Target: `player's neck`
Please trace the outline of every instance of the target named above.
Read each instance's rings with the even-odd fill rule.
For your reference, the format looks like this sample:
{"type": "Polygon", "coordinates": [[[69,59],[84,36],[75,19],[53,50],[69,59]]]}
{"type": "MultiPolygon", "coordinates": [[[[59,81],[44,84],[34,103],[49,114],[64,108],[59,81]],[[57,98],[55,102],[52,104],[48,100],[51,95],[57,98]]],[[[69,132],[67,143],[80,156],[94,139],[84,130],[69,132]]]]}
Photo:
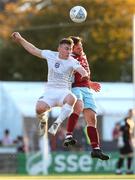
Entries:
{"type": "Polygon", "coordinates": [[[59,59],[63,60],[67,60],[68,58],[68,56],[64,56],[60,54],[58,55],[59,59]]]}

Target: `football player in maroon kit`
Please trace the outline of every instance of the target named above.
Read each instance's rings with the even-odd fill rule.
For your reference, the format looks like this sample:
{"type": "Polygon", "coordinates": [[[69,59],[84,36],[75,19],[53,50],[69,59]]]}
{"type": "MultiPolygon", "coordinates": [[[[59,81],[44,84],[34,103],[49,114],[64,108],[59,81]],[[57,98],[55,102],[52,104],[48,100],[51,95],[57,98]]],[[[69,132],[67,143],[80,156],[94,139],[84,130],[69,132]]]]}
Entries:
{"type": "MultiPolygon", "coordinates": [[[[87,134],[89,139],[91,143],[92,148],[91,157],[94,158],[98,158],[102,160],[108,160],[109,156],[103,153],[101,149],[100,150],[99,134],[97,128],[97,119],[96,114],[97,110],[96,106],[91,89],[91,88],[98,92],[99,90],[100,92],[100,84],[96,82],[93,82],[89,80],[87,79],[83,79],[82,81],[81,77],[78,72],[75,72],[74,76],[74,80],[72,86],[72,92],[76,95],[77,99],[77,101],[75,104],[73,113],[72,113],[68,119],[67,126],[67,131],[66,136],[64,142],[64,146],[66,147],[70,146],[75,145],[77,141],[73,138],[73,131],[77,122],[79,118],[80,113],[83,112],[84,118],[87,124],[87,134]]],[[[72,40],[73,40],[74,44],[72,51],[72,56],[80,62],[80,63],[87,71],[89,75],[89,79],[90,79],[90,71],[89,66],[86,55],[85,54],[83,50],[82,41],[83,40],[79,37],[71,36],[72,40]]]]}

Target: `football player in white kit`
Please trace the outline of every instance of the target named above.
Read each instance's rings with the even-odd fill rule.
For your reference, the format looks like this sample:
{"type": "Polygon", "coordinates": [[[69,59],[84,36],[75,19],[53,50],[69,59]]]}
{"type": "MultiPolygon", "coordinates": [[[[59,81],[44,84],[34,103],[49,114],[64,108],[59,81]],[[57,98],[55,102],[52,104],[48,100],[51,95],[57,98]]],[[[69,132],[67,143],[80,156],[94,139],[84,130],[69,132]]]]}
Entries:
{"type": "Polygon", "coordinates": [[[73,107],[76,101],[76,97],[72,93],[70,90],[71,84],[71,78],[74,71],[76,71],[80,73],[83,79],[84,78],[88,78],[88,74],[86,70],[81,66],[79,62],[72,57],[70,56],[71,50],[72,52],[73,43],[72,39],[66,38],[62,39],[59,43],[58,48],[58,52],[56,52],[49,50],[42,50],[36,47],[23,38],[18,32],[14,32],[11,36],[13,40],[21,45],[31,54],[40,58],[46,59],[47,60],[48,68],[48,78],[47,82],[43,96],[40,97],[36,105],[36,111],[39,122],[39,124],[38,131],[40,136],[44,135],[45,131],[45,126],[47,119],[47,114],[49,110],[53,107],[57,106],[61,106],[62,107],[61,112],[57,119],[56,120],[52,125],[49,130],[51,134],[55,135],[61,123],[72,113],[73,107]]]}

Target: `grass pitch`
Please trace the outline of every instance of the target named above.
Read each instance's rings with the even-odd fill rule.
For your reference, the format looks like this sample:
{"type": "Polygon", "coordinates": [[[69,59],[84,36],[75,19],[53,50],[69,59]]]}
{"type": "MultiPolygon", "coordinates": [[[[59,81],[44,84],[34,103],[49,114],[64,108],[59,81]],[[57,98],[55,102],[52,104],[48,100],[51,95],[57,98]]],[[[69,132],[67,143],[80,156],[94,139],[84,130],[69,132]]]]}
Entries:
{"type": "Polygon", "coordinates": [[[133,175],[71,175],[73,176],[69,175],[63,175],[59,176],[61,175],[53,176],[55,175],[51,176],[52,175],[46,176],[17,176],[19,175],[14,176],[10,176],[6,175],[0,176],[0,180],[117,180],[121,179],[126,180],[134,179],[135,180],[135,174],[133,175]]]}

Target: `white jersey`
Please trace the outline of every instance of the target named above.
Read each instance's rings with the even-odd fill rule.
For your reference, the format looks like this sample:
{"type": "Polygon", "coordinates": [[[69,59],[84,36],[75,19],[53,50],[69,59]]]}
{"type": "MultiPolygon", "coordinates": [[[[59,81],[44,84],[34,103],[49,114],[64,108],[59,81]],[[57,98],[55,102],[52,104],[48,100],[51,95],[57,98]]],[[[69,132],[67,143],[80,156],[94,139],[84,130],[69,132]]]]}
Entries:
{"type": "Polygon", "coordinates": [[[50,50],[42,50],[41,54],[43,58],[45,58],[47,60],[48,66],[48,78],[47,87],[69,88],[67,89],[71,88],[71,78],[73,74],[73,71],[80,67],[81,67],[80,63],[72,57],[71,56],[67,59],[64,60],[59,58],[59,52],[55,52],[50,50]]]}

